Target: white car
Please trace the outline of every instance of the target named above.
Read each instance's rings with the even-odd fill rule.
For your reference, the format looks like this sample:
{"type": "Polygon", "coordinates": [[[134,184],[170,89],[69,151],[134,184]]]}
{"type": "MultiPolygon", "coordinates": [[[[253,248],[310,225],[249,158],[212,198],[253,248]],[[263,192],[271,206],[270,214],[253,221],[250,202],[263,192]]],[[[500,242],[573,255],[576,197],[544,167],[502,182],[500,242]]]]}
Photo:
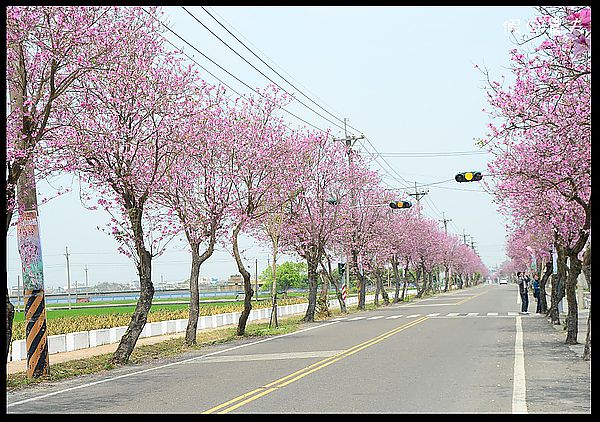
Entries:
{"type": "Polygon", "coordinates": [[[499,284],[501,285],[504,284],[508,284],[508,280],[506,278],[502,278],[499,280],[499,284]]]}

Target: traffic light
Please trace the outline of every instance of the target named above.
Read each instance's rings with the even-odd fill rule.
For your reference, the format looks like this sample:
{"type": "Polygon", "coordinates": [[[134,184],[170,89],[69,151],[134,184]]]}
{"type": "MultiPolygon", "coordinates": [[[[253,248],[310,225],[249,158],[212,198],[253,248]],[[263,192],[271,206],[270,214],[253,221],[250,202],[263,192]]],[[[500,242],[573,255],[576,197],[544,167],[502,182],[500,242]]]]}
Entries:
{"type": "Polygon", "coordinates": [[[391,202],[389,205],[392,209],[409,208],[412,206],[411,202],[407,201],[393,201],[395,202],[391,202]]]}
{"type": "Polygon", "coordinates": [[[483,178],[481,172],[464,172],[456,174],[455,179],[458,182],[466,182],[479,181],[483,178]]]}
{"type": "Polygon", "coordinates": [[[338,263],[338,270],[340,274],[344,273],[345,269],[345,263],[338,263]]]}

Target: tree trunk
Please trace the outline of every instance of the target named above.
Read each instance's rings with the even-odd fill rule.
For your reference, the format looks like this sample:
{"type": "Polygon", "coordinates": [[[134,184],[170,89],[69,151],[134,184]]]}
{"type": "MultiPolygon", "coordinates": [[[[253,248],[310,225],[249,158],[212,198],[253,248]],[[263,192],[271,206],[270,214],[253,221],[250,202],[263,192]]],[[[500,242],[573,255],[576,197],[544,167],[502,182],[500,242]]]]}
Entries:
{"type": "Polygon", "coordinates": [[[400,300],[400,281],[398,267],[398,262],[395,256],[392,256],[391,262],[394,278],[395,292],[394,294],[393,303],[398,303],[400,300]]]}
{"type": "Polygon", "coordinates": [[[565,287],[568,305],[567,326],[567,331],[566,344],[578,344],[577,340],[578,328],[578,307],[576,295],[577,281],[579,275],[580,275],[582,266],[581,261],[577,256],[579,251],[571,251],[569,254],[569,266],[567,282],[565,287]]]}
{"type": "Polygon", "coordinates": [[[240,222],[234,229],[233,234],[233,250],[238,270],[242,276],[244,281],[244,290],[245,294],[244,301],[244,308],[240,316],[236,334],[242,337],[245,333],[246,323],[252,309],[251,299],[254,293],[251,284],[251,276],[243,264],[239,250],[238,237],[242,226],[240,222]]]}
{"type": "Polygon", "coordinates": [[[325,271],[321,270],[319,273],[322,288],[321,289],[318,301],[317,302],[317,309],[316,311],[318,316],[323,318],[332,316],[329,310],[328,302],[329,278],[323,275],[325,271]]]}
{"type": "Polygon", "coordinates": [[[272,305],[269,324],[269,328],[273,327],[278,327],[277,310],[277,295],[276,264],[278,243],[275,239],[273,242],[272,267],[272,284],[271,289],[272,301],[272,305]]]}
{"type": "Polygon", "coordinates": [[[208,246],[205,252],[201,255],[199,255],[199,243],[195,242],[190,242],[192,256],[192,260],[190,276],[190,303],[188,323],[186,330],[186,335],[185,340],[187,345],[195,345],[196,343],[197,324],[199,316],[199,289],[198,282],[201,265],[213,254],[216,241],[216,230],[212,227],[208,246]]]}
{"type": "Polygon", "coordinates": [[[420,273],[423,277],[423,283],[421,287],[417,287],[417,293],[416,297],[420,299],[425,292],[427,288],[427,278],[424,267],[422,264],[421,268],[417,274],[417,281],[420,276],[420,273]]]}
{"type": "Polygon", "coordinates": [[[9,356],[10,350],[10,346],[12,338],[12,328],[14,316],[14,305],[10,302],[9,295],[9,290],[7,287],[6,296],[7,305],[6,308],[6,317],[7,315],[6,324],[6,361],[7,361],[9,356]]]}
{"type": "Polygon", "coordinates": [[[366,299],[366,282],[364,276],[360,271],[358,267],[358,254],[356,251],[352,251],[352,259],[353,267],[357,276],[358,294],[358,303],[357,308],[360,310],[364,310],[366,305],[365,303],[366,299]]]}
{"type": "Polygon", "coordinates": [[[590,240],[587,247],[585,252],[584,252],[582,264],[582,273],[584,274],[588,288],[589,289],[591,293],[591,240],[590,240]]]}
{"type": "Polygon", "coordinates": [[[590,305],[587,324],[587,328],[586,341],[585,343],[583,359],[587,361],[591,360],[591,305],[590,305]]]}
{"type": "Polygon", "coordinates": [[[139,260],[137,268],[140,282],[140,296],[128,327],[111,359],[111,363],[116,364],[126,364],[147,321],[147,317],[151,307],[154,293],[154,289],[151,277],[151,264],[152,258],[150,252],[145,248],[143,236],[142,221],[142,207],[136,207],[128,208],[128,212],[132,228],[137,255],[139,260]]]}
{"type": "Polygon", "coordinates": [[[403,286],[402,293],[400,299],[403,302],[405,299],[406,292],[408,287],[409,265],[408,262],[406,262],[405,265],[403,277],[403,286]]]}
{"type": "Polygon", "coordinates": [[[553,325],[560,325],[560,317],[558,307],[558,303],[562,300],[565,295],[565,285],[567,268],[566,267],[566,254],[563,247],[556,243],[555,247],[557,252],[557,274],[552,274],[551,305],[547,314],[553,325]]]}
{"type": "MultiPolygon", "coordinates": [[[[332,273],[331,265],[331,261],[329,257],[330,256],[326,256],[327,264],[327,269],[321,260],[321,266],[330,283],[334,286],[336,292],[336,296],[340,307],[340,311],[343,313],[347,313],[347,310],[345,302],[343,299],[340,285],[344,283],[340,280],[339,285],[332,273]]],[[[339,277],[343,278],[343,272],[339,277]]]]}
{"type": "Polygon", "coordinates": [[[378,292],[377,291],[375,296],[376,300],[380,291],[382,296],[382,298],[385,306],[390,304],[389,299],[389,297],[385,289],[385,287],[383,281],[381,272],[377,269],[374,273],[376,279],[376,283],[378,292]]]}
{"type": "Polygon", "coordinates": [[[199,244],[195,242],[194,244],[190,244],[192,259],[189,284],[190,294],[190,300],[188,322],[186,330],[185,342],[189,346],[196,344],[196,337],[197,325],[199,314],[199,290],[198,281],[200,268],[199,244]]]}
{"type": "Polygon", "coordinates": [[[547,313],[548,309],[547,300],[546,285],[548,280],[552,274],[553,270],[553,264],[551,258],[545,265],[545,271],[540,281],[540,294],[539,299],[542,313],[547,313]]]}
{"type": "MultiPolygon", "coordinates": [[[[343,278],[345,274],[345,271],[348,271],[348,268],[345,268],[344,272],[340,273],[340,279],[339,286],[335,277],[333,277],[330,267],[328,274],[331,282],[334,286],[339,305],[340,305],[340,311],[344,314],[348,312],[345,300],[343,296],[341,288],[344,284],[343,278]]],[[[348,286],[346,286],[346,294],[348,294],[348,286]]]]}
{"type": "Polygon", "coordinates": [[[449,287],[449,267],[445,265],[444,270],[445,270],[444,275],[444,287],[443,292],[447,292],[449,287]]]}
{"type": "Polygon", "coordinates": [[[307,322],[314,322],[314,318],[315,314],[317,297],[317,268],[318,262],[314,254],[313,247],[309,247],[306,254],[309,289],[308,296],[308,306],[304,317],[303,317],[302,321],[307,322]]]}
{"type": "MultiPolygon", "coordinates": [[[[582,272],[583,272],[587,282],[589,292],[591,293],[591,240],[589,240],[588,246],[584,254],[583,259],[582,272]]],[[[591,360],[591,304],[590,304],[588,316],[586,340],[584,350],[584,355],[583,357],[585,361],[591,360]]]]}

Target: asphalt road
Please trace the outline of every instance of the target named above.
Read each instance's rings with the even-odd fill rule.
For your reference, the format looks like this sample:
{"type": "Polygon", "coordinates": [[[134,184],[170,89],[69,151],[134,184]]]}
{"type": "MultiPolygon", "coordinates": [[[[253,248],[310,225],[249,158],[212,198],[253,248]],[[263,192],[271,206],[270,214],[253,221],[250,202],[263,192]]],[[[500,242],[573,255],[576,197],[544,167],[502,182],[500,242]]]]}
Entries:
{"type": "Polygon", "coordinates": [[[591,367],[558,339],[556,331],[540,314],[519,315],[516,285],[483,285],[406,304],[389,306],[323,322],[308,324],[303,330],[283,336],[244,340],[213,346],[177,358],[139,366],[130,366],[109,372],[7,394],[7,413],[353,413],[591,413],[591,367]]]}

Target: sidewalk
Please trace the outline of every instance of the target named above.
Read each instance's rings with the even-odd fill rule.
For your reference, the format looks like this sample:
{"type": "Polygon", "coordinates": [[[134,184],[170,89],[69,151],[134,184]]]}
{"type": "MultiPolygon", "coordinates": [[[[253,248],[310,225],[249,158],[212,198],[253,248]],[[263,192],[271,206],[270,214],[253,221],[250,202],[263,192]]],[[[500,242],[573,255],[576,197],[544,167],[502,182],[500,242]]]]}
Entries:
{"type": "MultiPolygon", "coordinates": [[[[589,309],[579,309],[578,314],[578,329],[577,340],[579,344],[569,345],[569,348],[579,356],[583,358],[587,332],[587,326],[589,313],[589,309]]],[[[567,312],[562,312],[560,315],[560,325],[552,325],[557,331],[563,333],[563,338],[566,339],[566,330],[564,330],[564,323],[567,316],[567,312]]]]}

